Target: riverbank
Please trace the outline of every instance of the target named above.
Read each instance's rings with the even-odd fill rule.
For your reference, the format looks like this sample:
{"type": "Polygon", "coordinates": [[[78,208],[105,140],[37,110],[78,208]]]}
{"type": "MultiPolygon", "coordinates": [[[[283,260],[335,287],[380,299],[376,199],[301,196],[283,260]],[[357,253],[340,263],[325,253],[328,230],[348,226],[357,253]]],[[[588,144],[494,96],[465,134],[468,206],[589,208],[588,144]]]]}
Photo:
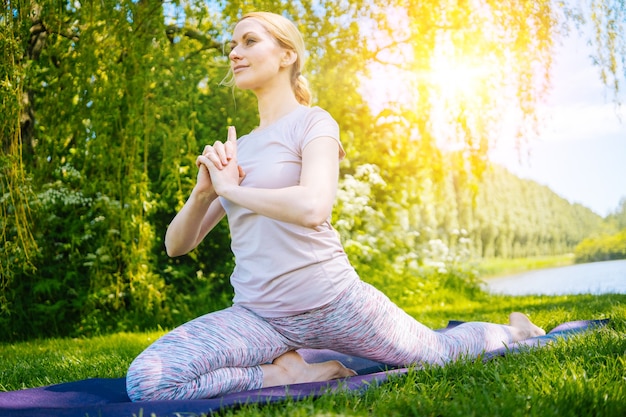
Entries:
{"type": "Polygon", "coordinates": [[[575,265],[575,258],[574,254],[564,254],[566,255],[547,256],[523,258],[507,259],[498,258],[482,259],[476,261],[479,274],[482,279],[487,280],[524,272],[542,269],[566,266],[575,265]]]}

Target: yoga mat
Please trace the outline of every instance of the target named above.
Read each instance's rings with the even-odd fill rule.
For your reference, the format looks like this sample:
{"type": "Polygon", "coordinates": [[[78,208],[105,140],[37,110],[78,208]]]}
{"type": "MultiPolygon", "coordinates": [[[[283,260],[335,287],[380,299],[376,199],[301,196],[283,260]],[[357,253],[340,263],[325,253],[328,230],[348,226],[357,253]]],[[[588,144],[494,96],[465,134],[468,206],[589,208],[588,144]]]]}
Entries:
{"type": "MultiPolygon", "coordinates": [[[[391,375],[400,375],[408,372],[407,368],[392,369],[384,364],[327,350],[300,349],[300,354],[309,362],[319,362],[334,359],[338,360],[356,371],[359,375],[340,380],[275,387],[230,394],[215,399],[193,400],[131,402],[126,393],[125,378],[97,378],[9,392],[0,392],[0,417],[129,417],[142,415],[148,417],[153,413],[160,417],[176,417],[185,413],[208,414],[219,409],[249,403],[271,403],[284,400],[289,397],[294,398],[317,397],[326,393],[339,390],[361,390],[384,381],[391,375]]],[[[544,336],[529,339],[484,354],[480,357],[485,361],[508,354],[544,346],[560,338],[565,339],[586,330],[606,325],[609,320],[587,320],[562,323],[544,336]]],[[[444,332],[462,322],[450,322],[444,332]]]]}

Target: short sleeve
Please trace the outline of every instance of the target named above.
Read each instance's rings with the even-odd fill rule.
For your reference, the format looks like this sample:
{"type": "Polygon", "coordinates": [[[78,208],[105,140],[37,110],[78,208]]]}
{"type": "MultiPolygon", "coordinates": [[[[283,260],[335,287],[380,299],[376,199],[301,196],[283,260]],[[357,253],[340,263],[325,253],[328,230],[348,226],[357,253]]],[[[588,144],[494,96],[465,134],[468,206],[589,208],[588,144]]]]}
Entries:
{"type": "Polygon", "coordinates": [[[303,122],[304,130],[302,136],[301,149],[304,149],[309,143],[318,138],[323,137],[330,137],[336,140],[339,146],[339,158],[340,160],[344,158],[346,154],[340,140],[340,132],[338,124],[332,116],[326,111],[318,107],[314,107],[309,110],[304,124],[303,122]]]}

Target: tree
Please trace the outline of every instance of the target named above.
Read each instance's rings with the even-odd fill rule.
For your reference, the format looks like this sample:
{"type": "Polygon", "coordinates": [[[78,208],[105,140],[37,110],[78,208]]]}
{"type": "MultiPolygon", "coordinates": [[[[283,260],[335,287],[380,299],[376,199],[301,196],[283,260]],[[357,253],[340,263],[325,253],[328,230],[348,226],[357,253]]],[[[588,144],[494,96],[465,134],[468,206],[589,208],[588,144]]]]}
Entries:
{"type": "Polygon", "coordinates": [[[23,160],[23,138],[32,128],[32,120],[26,110],[29,108],[29,97],[24,87],[24,81],[26,77],[25,60],[26,56],[35,54],[38,44],[31,39],[27,50],[25,40],[30,21],[27,13],[19,8],[20,3],[6,2],[0,17],[0,48],[2,55],[0,62],[0,95],[2,102],[2,109],[0,113],[0,144],[2,151],[0,155],[0,212],[2,216],[2,225],[0,231],[0,315],[10,314],[8,293],[16,277],[34,268],[33,261],[38,248],[30,227],[30,210],[29,201],[32,191],[23,160]]]}
{"type": "MultiPolygon", "coordinates": [[[[2,229],[0,240],[0,327],[7,338],[22,338],[25,324],[39,334],[71,334],[172,325],[230,302],[228,278],[232,266],[227,227],[222,223],[198,250],[183,258],[167,259],[161,239],[169,221],[188,195],[195,180],[195,157],[205,144],[224,138],[226,125],[235,124],[241,134],[257,125],[255,104],[248,94],[219,86],[228,69],[225,45],[231,27],[243,13],[255,9],[275,11],[290,17],[303,33],[310,53],[305,73],[315,92],[315,103],[327,109],[339,121],[348,158],[342,163],[341,190],[347,197],[358,186],[368,193],[359,207],[345,198],[339,203],[334,217],[347,220],[340,228],[359,269],[387,284],[397,278],[385,272],[420,263],[420,251],[435,240],[451,245],[464,228],[484,253],[523,253],[526,245],[557,251],[571,244],[558,238],[567,228],[555,217],[546,217],[549,236],[524,232],[537,218],[521,225],[507,204],[518,204],[521,197],[507,194],[506,205],[484,207],[479,192],[498,188],[500,184],[480,182],[487,174],[486,152],[502,127],[503,111],[518,122],[520,145],[533,128],[534,108],[549,85],[552,44],[568,25],[596,24],[597,63],[605,70],[605,82],[617,91],[624,61],[624,3],[611,0],[589,0],[585,8],[566,8],[549,1],[401,2],[392,0],[308,1],[261,0],[248,2],[205,1],[115,0],[76,2],[52,0],[8,0],[0,18],[3,59],[0,65],[2,153],[0,158],[2,229]],[[377,104],[367,89],[367,80],[375,76],[388,87],[390,77],[401,80],[403,94],[377,104]]],[[[536,211],[565,209],[545,194],[520,187],[516,190],[545,205],[536,211]]]]}

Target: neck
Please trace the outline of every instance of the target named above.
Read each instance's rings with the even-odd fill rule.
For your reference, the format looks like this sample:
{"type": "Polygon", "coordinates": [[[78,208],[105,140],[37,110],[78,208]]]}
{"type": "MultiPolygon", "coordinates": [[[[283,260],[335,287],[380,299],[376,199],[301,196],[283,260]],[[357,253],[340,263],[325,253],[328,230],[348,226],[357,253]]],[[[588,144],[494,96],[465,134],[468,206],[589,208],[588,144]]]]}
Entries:
{"type": "Polygon", "coordinates": [[[255,91],[258,102],[258,109],[260,121],[259,128],[262,128],[268,126],[300,106],[290,85],[285,88],[276,88],[259,91],[255,91]]]}

